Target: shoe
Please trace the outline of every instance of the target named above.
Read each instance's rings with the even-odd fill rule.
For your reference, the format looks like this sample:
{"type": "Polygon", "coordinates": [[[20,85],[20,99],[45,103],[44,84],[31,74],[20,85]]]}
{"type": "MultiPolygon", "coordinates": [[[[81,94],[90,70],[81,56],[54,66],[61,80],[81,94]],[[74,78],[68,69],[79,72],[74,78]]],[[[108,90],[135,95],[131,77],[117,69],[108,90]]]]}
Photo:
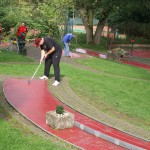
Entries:
{"type": "Polygon", "coordinates": [[[59,83],[56,79],[55,82],[51,85],[56,86],[57,86],[61,83],[60,82],[59,83]]]}
{"type": "Polygon", "coordinates": [[[39,77],[39,78],[43,80],[45,79],[46,81],[48,78],[48,77],[44,75],[45,76],[39,77]]]}

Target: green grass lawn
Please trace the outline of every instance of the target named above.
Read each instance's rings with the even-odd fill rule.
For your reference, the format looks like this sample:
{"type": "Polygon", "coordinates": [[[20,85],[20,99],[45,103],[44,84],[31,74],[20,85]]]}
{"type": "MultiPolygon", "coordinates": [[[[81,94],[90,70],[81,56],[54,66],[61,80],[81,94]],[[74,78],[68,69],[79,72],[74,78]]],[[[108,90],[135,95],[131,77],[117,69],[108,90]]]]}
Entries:
{"type": "Polygon", "coordinates": [[[61,147],[60,144],[53,143],[52,141],[46,139],[36,135],[37,134],[31,133],[29,132],[27,128],[26,130],[19,127],[14,126],[15,123],[19,124],[17,123],[19,122],[10,122],[13,120],[7,121],[0,119],[0,128],[1,126],[0,135],[0,149],[3,150],[65,150],[65,148],[61,147]]]}
{"type": "MultiPolygon", "coordinates": [[[[144,128],[150,131],[150,110],[149,112],[150,104],[149,100],[150,96],[149,88],[150,90],[150,72],[144,69],[126,65],[111,61],[97,58],[89,58],[91,59],[75,60],[79,63],[85,66],[87,66],[96,70],[100,72],[93,72],[86,70],[78,68],[70,64],[64,63],[66,62],[61,63],[61,77],[67,77],[69,80],[69,85],[78,96],[84,101],[88,103],[98,109],[102,111],[115,117],[119,117],[115,114],[119,114],[121,118],[131,123],[144,128]]],[[[0,63],[0,74],[13,76],[20,77],[27,76],[31,77],[35,70],[38,65],[37,63],[33,62],[34,63],[0,63]]],[[[13,55],[9,52],[3,55],[3,61],[7,60],[4,58],[9,56],[9,62],[19,59],[23,56],[13,55]]],[[[43,69],[44,65],[42,65],[37,74],[36,73],[36,77],[43,75],[43,69]]],[[[22,59],[21,58],[22,62],[26,62],[27,61],[22,59]]],[[[51,73],[53,76],[53,68],[51,73]]],[[[2,123],[4,122],[2,119],[2,123]]]]}
{"type": "Polygon", "coordinates": [[[29,58],[25,57],[27,56],[22,55],[18,55],[16,52],[12,51],[0,50],[0,62],[33,62],[33,60],[29,58]]]}
{"type": "Polygon", "coordinates": [[[83,65],[88,66],[97,70],[102,71],[109,74],[121,76],[135,78],[141,79],[150,80],[150,71],[148,71],[142,68],[138,68],[133,66],[131,66],[124,64],[120,64],[120,63],[109,60],[102,59],[98,58],[92,58],[94,57],[90,58],[82,60],[83,59],[79,60],[77,60],[75,61],[83,65]]]}
{"type": "MultiPolygon", "coordinates": [[[[150,80],[149,78],[150,74],[144,70],[138,68],[134,68],[138,73],[138,74],[135,79],[131,78],[125,78],[127,77],[131,77],[135,76],[135,72],[131,73],[130,71],[129,76],[128,75],[127,71],[126,73],[126,77],[120,75],[119,77],[115,76],[111,76],[110,74],[96,73],[73,67],[73,66],[66,64],[62,64],[61,68],[63,68],[62,73],[63,75],[68,77],[70,82],[69,83],[75,93],[82,98],[82,99],[96,108],[104,112],[114,116],[116,115],[112,113],[114,112],[119,112],[120,116],[121,117],[125,116],[126,119],[127,117],[127,121],[131,121],[131,123],[141,126],[146,129],[150,130],[149,121],[150,123],[150,114],[149,110],[150,106],[150,102],[149,100],[150,94],[149,90],[150,88],[150,80]],[[148,80],[142,80],[144,79],[142,78],[146,79],[148,80]],[[140,73],[142,74],[140,77],[140,73]]],[[[131,66],[126,66],[126,68],[130,68],[126,70],[133,70],[129,67],[131,66]]],[[[122,71],[122,69],[118,68],[117,72],[122,71]]],[[[99,61],[97,58],[97,66],[99,61]]],[[[116,64],[116,68],[118,66],[117,62],[116,64]]],[[[113,74],[113,72],[109,73],[113,74]]],[[[114,66],[115,68],[115,63],[114,66]]]]}
{"type": "MultiPolygon", "coordinates": [[[[1,126],[0,135],[0,149],[3,150],[3,149],[8,150],[30,150],[28,149],[35,150],[50,150],[48,149],[55,150],[65,150],[70,148],[64,148],[63,144],[58,143],[60,144],[54,142],[54,138],[52,141],[44,138],[32,132],[27,128],[23,126],[14,119],[9,116],[6,113],[5,115],[5,119],[0,118],[0,128],[1,126]]],[[[4,111],[0,106],[0,113],[2,110],[4,114],[4,111]]],[[[55,141],[57,141],[56,139],[55,141]]]]}

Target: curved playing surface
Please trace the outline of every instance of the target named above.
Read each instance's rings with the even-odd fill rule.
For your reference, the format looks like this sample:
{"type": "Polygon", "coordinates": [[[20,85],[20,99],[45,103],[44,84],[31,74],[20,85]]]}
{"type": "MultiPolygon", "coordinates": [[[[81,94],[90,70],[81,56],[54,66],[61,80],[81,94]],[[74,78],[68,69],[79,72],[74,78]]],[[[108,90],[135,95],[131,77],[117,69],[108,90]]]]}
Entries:
{"type": "Polygon", "coordinates": [[[118,150],[125,149],[121,147],[102,139],[80,129],[74,126],[75,127],[67,129],[59,130],[55,130],[46,124],[46,112],[51,110],[55,110],[55,109],[58,104],[64,106],[64,109],[74,114],[75,116],[75,121],[80,122],[85,125],[90,127],[93,129],[94,127],[96,131],[100,131],[107,134],[107,130],[109,131],[108,135],[113,136],[114,134],[114,138],[120,138],[121,140],[125,140],[126,142],[131,141],[131,145],[135,143],[136,146],[141,146],[144,148],[150,147],[149,143],[138,139],[135,139],[116,130],[112,128],[106,127],[102,124],[91,119],[70,108],[55,98],[49,90],[48,92],[47,81],[43,80],[33,80],[29,85],[27,80],[25,79],[6,79],[4,83],[4,93],[9,103],[24,116],[36,125],[45,131],[66,141],[74,145],[83,149],[92,150],[110,150],[108,149],[118,150]],[[123,134],[125,138],[123,139],[123,134]]]}

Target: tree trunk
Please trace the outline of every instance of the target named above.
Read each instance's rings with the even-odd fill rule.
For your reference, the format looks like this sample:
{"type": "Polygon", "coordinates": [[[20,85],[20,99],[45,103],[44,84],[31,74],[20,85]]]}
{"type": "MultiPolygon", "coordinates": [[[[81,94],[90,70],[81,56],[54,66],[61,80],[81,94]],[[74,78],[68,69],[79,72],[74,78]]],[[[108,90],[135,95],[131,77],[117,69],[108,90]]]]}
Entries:
{"type": "Polygon", "coordinates": [[[94,36],[94,44],[98,45],[99,43],[100,45],[100,41],[103,29],[105,25],[106,21],[106,19],[102,21],[98,20],[100,21],[98,22],[96,30],[94,36]]]}
{"type": "Polygon", "coordinates": [[[88,44],[93,43],[93,11],[89,9],[88,12],[86,9],[82,8],[80,8],[80,12],[83,23],[86,31],[86,43],[88,44]]]}

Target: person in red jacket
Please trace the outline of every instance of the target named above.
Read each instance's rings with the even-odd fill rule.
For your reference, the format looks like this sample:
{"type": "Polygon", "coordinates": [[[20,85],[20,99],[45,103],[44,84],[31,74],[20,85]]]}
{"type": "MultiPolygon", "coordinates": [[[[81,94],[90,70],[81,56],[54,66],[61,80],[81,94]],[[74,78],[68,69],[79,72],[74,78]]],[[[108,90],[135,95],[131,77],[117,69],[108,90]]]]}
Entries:
{"type": "Polygon", "coordinates": [[[19,27],[17,31],[17,36],[25,39],[26,37],[26,33],[27,35],[28,30],[24,22],[19,26],[19,27]]]}
{"type": "Polygon", "coordinates": [[[28,30],[24,22],[22,22],[22,23],[18,28],[17,32],[17,36],[18,42],[17,40],[18,43],[19,53],[22,54],[24,46],[25,46],[25,41],[26,35],[28,31],[28,30]]]}

